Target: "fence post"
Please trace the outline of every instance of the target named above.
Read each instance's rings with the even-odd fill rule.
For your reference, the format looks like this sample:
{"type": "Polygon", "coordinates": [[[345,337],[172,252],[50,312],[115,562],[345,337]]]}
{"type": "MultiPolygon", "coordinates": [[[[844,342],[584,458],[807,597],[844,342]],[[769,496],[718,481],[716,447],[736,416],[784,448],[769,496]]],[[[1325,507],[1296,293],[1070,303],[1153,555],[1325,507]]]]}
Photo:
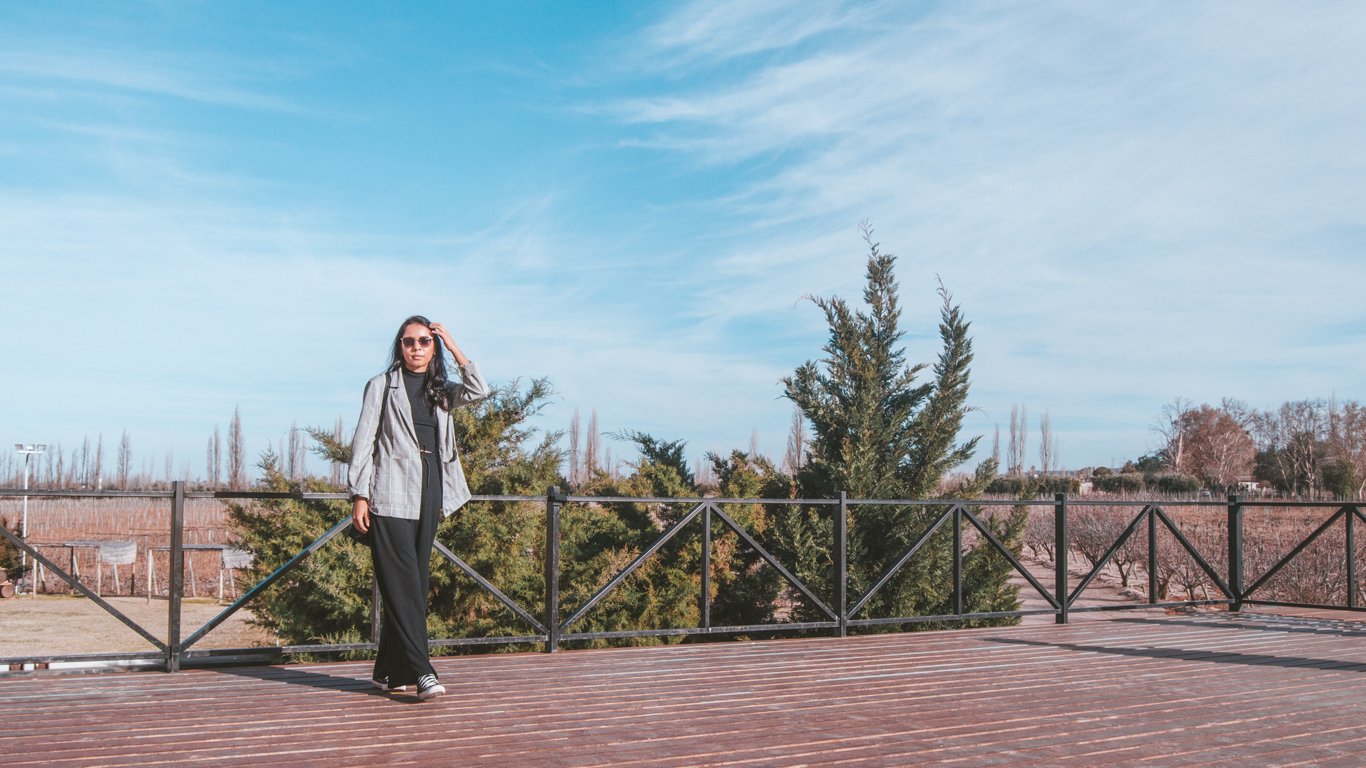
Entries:
{"type": "Polygon", "coordinates": [[[953,580],[954,614],[959,616],[963,615],[963,595],[962,572],[963,563],[962,552],[962,508],[955,504],[952,510],[953,516],[952,526],[953,542],[953,565],[952,572],[953,580]]]}
{"type": "Polygon", "coordinates": [[[547,639],[544,650],[548,653],[557,652],[560,634],[559,618],[560,536],[560,509],[566,500],[566,495],[556,486],[550,486],[547,491],[546,506],[545,543],[545,612],[547,639]]]}
{"type": "Polygon", "coordinates": [[[1243,534],[1243,510],[1240,496],[1229,494],[1228,499],[1227,521],[1228,537],[1228,581],[1233,601],[1229,610],[1233,612],[1241,611],[1243,599],[1244,545],[1243,534]]]}
{"type": "Polygon", "coordinates": [[[840,490],[838,497],[839,502],[835,520],[835,566],[836,602],[838,614],[838,636],[843,637],[847,636],[848,626],[847,587],[848,578],[847,559],[847,533],[848,499],[846,491],[840,490]]]}
{"type": "Polygon", "coordinates": [[[1067,624],[1069,619],[1069,585],[1068,556],[1070,548],[1068,523],[1067,500],[1065,493],[1056,493],[1054,506],[1055,518],[1055,595],[1059,604],[1058,611],[1055,615],[1055,624],[1067,624]]]}
{"type": "Polygon", "coordinates": [[[1144,508],[1147,517],[1148,561],[1147,565],[1148,575],[1148,604],[1155,605],[1158,601],[1158,554],[1157,519],[1150,504],[1144,508]]]}
{"type": "Polygon", "coordinates": [[[1346,567],[1347,589],[1347,608],[1352,609],[1357,608],[1358,594],[1356,564],[1355,520],[1360,508],[1356,506],[1350,506],[1346,518],[1346,567]]]}
{"type": "Polygon", "coordinates": [[[184,515],[185,491],[183,481],[173,481],[172,486],[172,501],[169,558],[168,593],[168,625],[166,671],[172,673],[180,671],[181,637],[181,613],[184,588],[184,515]]]}
{"type": "Polygon", "coordinates": [[[709,504],[704,508],[703,519],[703,536],[702,547],[700,608],[703,628],[707,629],[711,628],[711,601],[710,592],[712,533],[712,510],[709,504]]]}

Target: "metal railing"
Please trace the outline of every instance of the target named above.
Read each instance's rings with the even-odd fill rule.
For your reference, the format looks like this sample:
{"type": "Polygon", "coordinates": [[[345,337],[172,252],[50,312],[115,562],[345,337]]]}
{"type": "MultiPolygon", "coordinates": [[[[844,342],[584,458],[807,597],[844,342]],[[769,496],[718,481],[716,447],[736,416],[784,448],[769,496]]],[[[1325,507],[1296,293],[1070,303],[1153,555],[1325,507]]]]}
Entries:
{"type": "MultiPolygon", "coordinates": [[[[1081,501],[1089,507],[1140,510],[1073,588],[1066,555],[1070,550],[1069,506],[1079,501],[1060,494],[1051,500],[855,500],[842,493],[835,499],[660,498],[569,496],[552,487],[545,496],[474,496],[470,502],[544,502],[544,603],[536,613],[516,601],[438,540],[434,550],[510,610],[530,631],[522,635],[433,639],[432,647],[534,643],[553,653],[564,642],[653,637],[827,631],[843,637],[851,628],[1011,618],[1051,613],[1059,624],[1067,623],[1072,612],[1223,605],[1234,611],[1251,604],[1360,610],[1355,525],[1366,518],[1358,504],[1246,500],[1231,495],[1226,502],[1081,501]],[[561,590],[561,509],[567,504],[687,504],[690,510],[662,529],[657,538],[578,606],[565,606],[561,590]],[[702,528],[698,626],[607,631],[574,631],[574,627],[646,562],[695,522],[702,528]],[[816,620],[716,626],[712,621],[712,555],[716,523],[742,540],[822,617],[816,620]],[[740,504],[828,508],[832,516],[831,589],[823,596],[797,576],[723,507],[740,504]],[[898,554],[861,595],[849,596],[849,519],[851,507],[890,507],[929,509],[932,519],[915,541],[898,554]],[[952,539],[951,611],[937,615],[861,616],[877,595],[948,526],[952,539]],[[1345,527],[1346,598],[1343,605],[1260,599],[1254,595],[1337,524],[1345,527]],[[972,532],[1015,571],[1050,607],[1031,610],[965,612],[963,571],[965,534],[972,532]],[[1337,509],[1246,587],[1244,517],[1246,510],[1271,507],[1337,509]],[[1051,589],[1038,580],[982,518],[983,509],[1051,506],[1055,565],[1051,589]],[[1146,530],[1147,600],[1121,605],[1080,606],[1077,601],[1141,528],[1146,530]],[[1215,599],[1162,601],[1158,585],[1160,529],[1164,529],[1222,596],[1215,599]],[[1166,510],[1178,507],[1221,510],[1227,539],[1224,576],[1188,538],[1166,510]]],[[[0,497],[97,498],[125,497],[168,500],[170,507],[170,565],[166,638],[161,639],[109,603],[20,537],[0,526],[0,535],[150,643],[156,650],[142,653],[53,654],[0,658],[0,672],[61,662],[156,661],[168,672],[178,671],[182,665],[293,654],[374,650],[378,625],[378,600],[371,605],[371,642],[200,650],[194,647],[216,628],[351,525],[348,514],[188,636],[182,637],[181,619],[185,587],[185,504],[187,499],[337,501],[349,498],[342,493],[193,492],[177,481],[169,491],[117,492],[0,489],[0,497]]]]}

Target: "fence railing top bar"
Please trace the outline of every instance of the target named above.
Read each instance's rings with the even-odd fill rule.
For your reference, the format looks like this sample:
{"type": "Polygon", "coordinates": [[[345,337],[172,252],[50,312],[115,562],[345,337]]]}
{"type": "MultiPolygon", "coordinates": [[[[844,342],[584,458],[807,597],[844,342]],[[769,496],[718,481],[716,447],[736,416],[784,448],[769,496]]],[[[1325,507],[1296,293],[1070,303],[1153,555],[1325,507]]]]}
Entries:
{"type": "Polygon", "coordinates": [[[173,496],[173,491],[167,490],[133,491],[101,490],[36,489],[32,488],[27,490],[21,489],[0,488],[0,498],[26,496],[31,498],[40,497],[73,498],[151,498],[168,499],[173,496]]]}
{"type": "Polygon", "coordinates": [[[1244,507],[1307,508],[1330,508],[1337,509],[1347,506],[1366,507],[1366,503],[1358,500],[1311,501],[1289,500],[1240,500],[1240,504],[1244,507]]]}
{"type": "MultiPolygon", "coordinates": [[[[659,503],[697,504],[706,501],[705,499],[688,497],[635,497],[605,496],[588,496],[568,495],[561,498],[566,503],[659,503]]],[[[541,500],[546,499],[542,495],[541,500]]]]}
{"type": "Polygon", "coordinates": [[[1098,499],[1069,495],[1066,500],[1071,504],[1080,506],[1138,507],[1156,506],[1161,507],[1186,507],[1227,508],[1227,502],[1223,500],[1213,501],[1172,500],[1168,499],[1125,499],[1121,500],[1107,499],[1098,499]]]}
{"type": "MultiPolygon", "coordinates": [[[[564,499],[572,503],[762,504],[775,505],[838,505],[837,498],[804,498],[659,497],[590,496],[571,495],[564,499]]],[[[25,489],[0,487],[0,498],[28,497],[33,498],[125,498],[170,499],[175,495],[172,489],[144,490],[103,490],[35,488],[25,489]]],[[[847,505],[854,506],[936,506],[958,504],[980,506],[1049,506],[1055,503],[1053,498],[1020,499],[983,498],[979,499],[946,498],[940,499],[876,499],[846,498],[847,505]]],[[[310,501],[349,500],[349,494],[344,492],[277,492],[238,490],[186,490],[184,496],[189,499],[256,500],[288,499],[310,501]]],[[[1166,507],[1225,508],[1229,502],[1225,499],[1202,500],[1152,499],[1101,499],[1068,494],[1066,498],[1072,504],[1096,507],[1141,507],[1153,505],[1166,507]]],[[[1366,507],[1366,502],[1355,500],[1248,499],[1239,497],[1238,503],[1245,508],[1317,508],[1366,507]]],[[[544,502],[545,494],[531,495],[473,495],[470,502],[544,502]]]]}
{"type": "Polygon", "coordinates": [[[712,500],[699,497],[646,497],[596,496],[570,496],[564,497],[567,503],[659,503],[682,504],[698,504],[707,502],[712,500]]]}
{"type": "Polygon", "coordinates": [[[705,500],[716,504],[751,504],[756,503],[770,505],[838,505],[838,499],[798,499],[776,498],[757,498],[749,499],[745,498],[719,497],[705,500]]]}
{"type": "Polygon", "coordinates": [[[972,499],[954,498],[932,499],[861,499],[849,498],[846,503],[850,506],[949,506],[955,505],[974,506],[1052,506],[1055,502],[1051,499],[1016,500],[994,499],[972,499]]]}
{"type": "Polygon", "coordinates": [[[350,498],[349,494],[340,492],[288,492],[238,491],[186,491],[185,498],[213,498],[227,500],[260,500],[287,499],[311,501],[320,500],[346,500],[350,498]]]}

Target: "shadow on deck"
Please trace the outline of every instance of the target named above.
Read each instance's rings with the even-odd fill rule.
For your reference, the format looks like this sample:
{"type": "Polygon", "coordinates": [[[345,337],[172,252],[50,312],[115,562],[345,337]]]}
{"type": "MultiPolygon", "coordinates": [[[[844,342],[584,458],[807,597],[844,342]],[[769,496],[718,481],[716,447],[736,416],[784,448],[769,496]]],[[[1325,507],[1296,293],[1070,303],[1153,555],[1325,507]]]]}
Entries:
{"type": "Polygon", "coordinates": [[[1190,765],[1366,766],[1366,626],[1360,613],[1282,611],[1184,614],[1139,613],[1108,621],[943,632],[444,658],[435,663],[451,695],[428,703],[370,688],[368,662],[72,676],[0,678],[0,763],[10,766],[283,765],[663,766],[1190,765]]]}

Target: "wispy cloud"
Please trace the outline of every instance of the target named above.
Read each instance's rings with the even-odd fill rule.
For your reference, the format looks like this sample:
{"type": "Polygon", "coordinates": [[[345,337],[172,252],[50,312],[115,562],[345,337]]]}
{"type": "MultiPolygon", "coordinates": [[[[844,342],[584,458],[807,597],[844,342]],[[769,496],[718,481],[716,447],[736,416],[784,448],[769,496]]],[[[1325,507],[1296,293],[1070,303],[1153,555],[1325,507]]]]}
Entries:
{"type": "Polygon", "coordinates": [[[852,260],[831,259],[858,219],[871,217],[886,248],[902,254],[903,291],[929,298],[928,272],[941,272],[974,319],[978,342],[978,404],[998,421],[1016,399],[1030,401],[1082,435],[1086,422],[1106,420],[1114,402],[1078,405],[1077,396],[1099,391],[1124,397],[1131,443],[1141,435],[1156,404],[1177,394],[1212,399],[1231,394],[1267,404],[1364,380],[1351,335],[1305,343],[1333,315],[1366,313],[1352,298],[1366,288],[1366,270],[1345,268],[1344,254],[1361,250],[1366,148],[1359,126],[1366,117],[1366,13],[1354,5],[1318,6],[1312,14],[1280,6],[1147,6],[948,4],[921,11],[898,4],[827,4],[808,14],[765,3],[688,5],[642,36],[659,62],[688,64],[681,79],[661,70],[655,85],[615,104],[619,119],[647,130],[649,144],[707,167],[749,165],[724,198],[751,229],[719,266],[730,277],[705,304],[719,322],[778,311],[796,293],[851,288],[852,260]],[[1356,232],[1329,247],[1324,232],[1356,232]]]}

